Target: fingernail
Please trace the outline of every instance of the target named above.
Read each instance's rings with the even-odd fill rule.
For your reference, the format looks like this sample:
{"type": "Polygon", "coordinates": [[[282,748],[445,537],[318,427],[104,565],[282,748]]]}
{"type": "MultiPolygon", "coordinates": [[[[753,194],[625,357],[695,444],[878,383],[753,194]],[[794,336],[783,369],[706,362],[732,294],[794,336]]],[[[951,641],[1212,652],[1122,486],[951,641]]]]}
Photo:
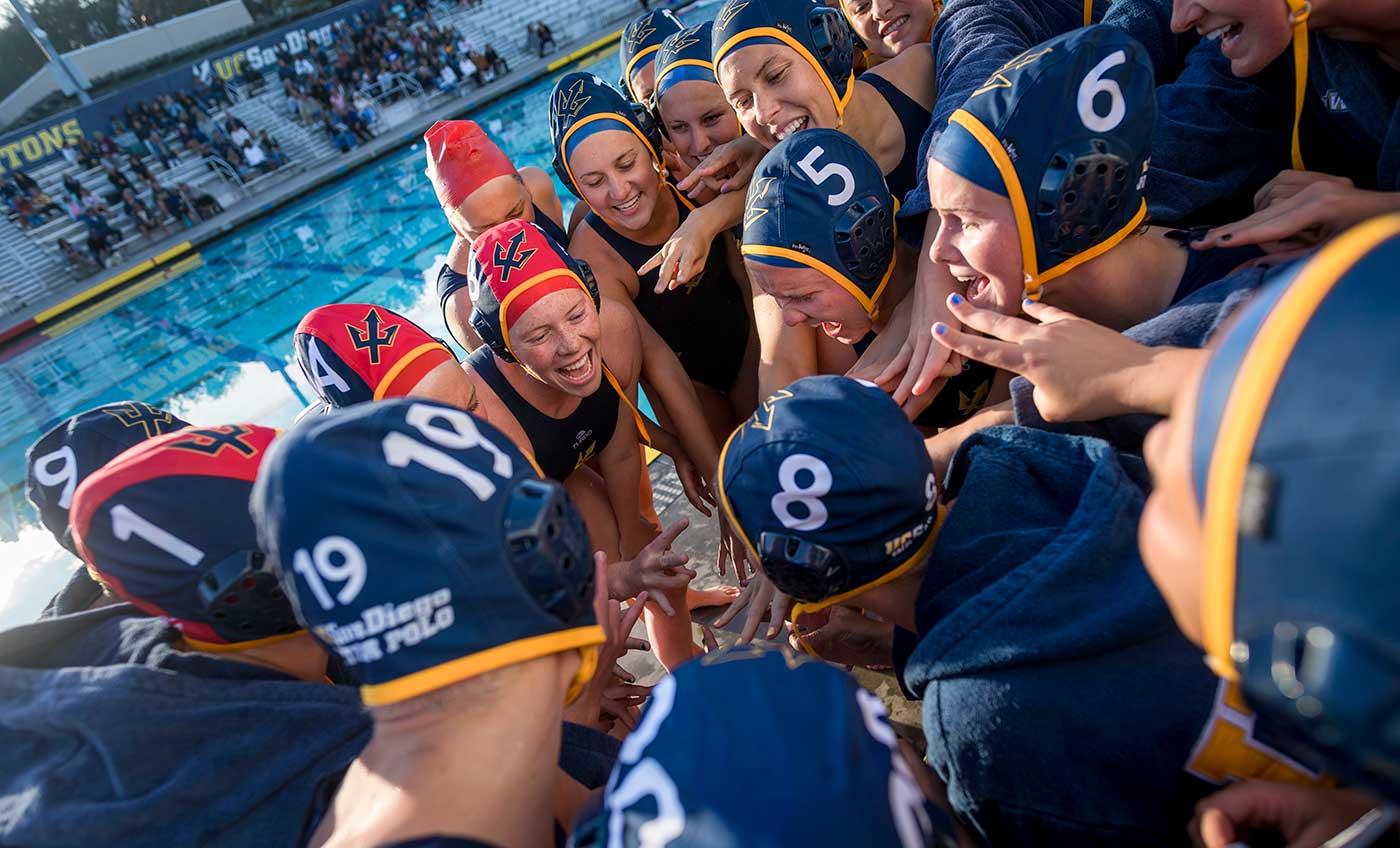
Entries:
{"type": "Polygon", "coordinates": [[[650,650],[651,648],[650,643],[645,641],[643,643],[643,650],[650,650]]]}
{"type": "Polygon", "coordinates": [[[936,322],[933,327],[934,333],[941,336],[946,334],[948,329],[946,325],[941,322],[936,322]]]}
{"type": "Polygon", "coordinates": [[[1023,306],[1031,306],[1035,305],[1035,301],[1030,298],[1025,298],[1023,302],[1023,306]]]}
{"type": "Polygon", "coordinates": [[[958,293],[954,293],[949,296],[949,302],[953,305],[960,305],[965,301],[958,293]]]}
{"type": "Polygon", "coordinates": [[[1220,236],[1220,241],[1224,242],[1228,242],[1232,240],[1234,234],[1228,233],[1220,236]]]}

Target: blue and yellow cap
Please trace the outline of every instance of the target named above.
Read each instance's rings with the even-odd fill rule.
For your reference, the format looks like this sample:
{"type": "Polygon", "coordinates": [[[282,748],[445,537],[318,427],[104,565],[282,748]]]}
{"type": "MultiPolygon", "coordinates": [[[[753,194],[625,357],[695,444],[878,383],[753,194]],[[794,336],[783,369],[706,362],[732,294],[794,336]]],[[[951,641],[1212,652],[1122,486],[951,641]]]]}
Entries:
{"type": "Polygon", "coordinates": [[[666,90],[677,83],[690,80],[718,85],[711,56],[713,23],[708,21],[698,26],[687,28],[668,36],[661,44],[657,54],[654,90],[654,96],[657,104],[666,90]]]}
{"type": "Polygon", "coordinates": [[[68,418],[57,424],[26,450],[27,479],[25,493],[38,511],[43,524],[63,547],[76,555],[76,546],[71,537],[69,518],[72,499],[78,485],[91,474],[126,450],[148,439],[191,426],[187,422],[164,410],[139,401],[123,401],[103,405],[68,418]]]}
{"type": "Polygon", "coordinates": [[[857,845],[956,846],[956,833],[948,816],[924,796],[897,746],[897,739],[879,698],[858,686],[850,676],[826,664],[781,650],[746,647],[715,652],[684,665],[657,683],[639,724],[624,742],[598,808],[580,818],[570,843],[577,848],[611,845],[724,846],[857,845]],[[758,805],[731,786],[763,786],[764,803],[758,805]],[[732,707],[738,698],[751,708],[737,713],[732,707]],[[723,784],[712,779],[716,773],[728,776],[723,784]],[[814,779],[794,779],[794,771],[814,779]]]}
{"type": "Polygon", "coordinates": [[[657,9],[646,12],[632,20],[624,29],[620,40],[619,57],[622,68],[621,84],[626,93],[634,102],[642,102],[631,86],[631,78],[649,62],[657,60],[657,53],[666,38],[684,29],[681,19],[668,9],[657,9]]]}
{"type": "Polygon", "coordinates": [[[1202,637],[1213,669],[1240,684],[1252,706],[1272,723],[1293,727],[1339,771],[1395,797],[1400,793],[1400,711],[1395,680],[1400,677],[1400,603],[1394,590],[1394,567],[1400,559],[1400,393],[1397,389],[1400,338],[1385,329],[1400,313],[1400,289],[1393,283],[1400,260],[1400,214],[1371,220],[1336,238],[1296,271],[1262,290],[1225,334],[1204,371],[1193,429],[1192,477],[1203,512],[1202,637]]]}
{"type": "Polygon", "coordinates": [[[250,498],[259,533],[301,621],[327,648],[334,649],[360,684],[363,703],[374,706],[408,699],[505,666],[564,651],[580,650],[585,656],[570,697],[592,676],[597,646],[605,638],[592,609],[594,578],[591,546],[582,518],[560,485],[539,478],[531,462],[496,428],[458,408],[416,399],[396,399],[344,408],[304,424],[278,441],[250,498]]]}
{"type": "Polygon", "coordinates": [[[922,438],[890,397],[872,384],[830,375],[802,378],[762,402],[756,412],[729,437],[721,453],[718,491],[721,507],[753,558],[777,587],[798,601],[792,616],[819,610],[895,579],[922,563],[931,551],[941,516],[936,475],[922,438]]]}
{"type": "Polygon", "coordinates": [[[750,181],[744,214],[742,254],[753,261],[785,267],[805,266],[816,269],[850,293],[872,318],[878,313],[878,302],[892,274],[895,263],[897,201],[890,194],[878,164],[848,135],[831,129],[809,129],[786,138],[764,156],[750,181]]]}
{"type": "Polygon", "coordinates": [[[553,168],[563,183],[577,196],[582,198],[571,170],[569,160],[579,143],[594,133],[611,130],[630,131],[641,140],[651,155],[654,167],[662,169],[660,130],[644,107],[630,102],[595,74],[572,72],[561,77],[553,89],[550,100],[550,131],[554,151],[553,168]]]}
{"type": "Polygon", "coordinates": [[[714,66],[717,72],[725,57],[736,50],[752,44],[767,43],[782,44],[794,50],[816,70],[833,101],[838,117],[842,116],[855,90],[853,35],[842,13],[836,9],[813,0],[726,0],[715,17],[712,37],[714,66]]]}
{"type": "Polygon", "coordinates": [[[1044,284],[1111,249],[1143,223],[1147,210],[1143,192],[1156,118],[1155,84],[1152,63],[1142,46],[1116,26],[1096,25],[1055,37],[1018,56],[991,76],[949,119],[949,124],[931,150],[930,157],[971,182],[1009,198],[1015,214],[1024,267],[1026,296],[1039,300],[1044,284]]]}

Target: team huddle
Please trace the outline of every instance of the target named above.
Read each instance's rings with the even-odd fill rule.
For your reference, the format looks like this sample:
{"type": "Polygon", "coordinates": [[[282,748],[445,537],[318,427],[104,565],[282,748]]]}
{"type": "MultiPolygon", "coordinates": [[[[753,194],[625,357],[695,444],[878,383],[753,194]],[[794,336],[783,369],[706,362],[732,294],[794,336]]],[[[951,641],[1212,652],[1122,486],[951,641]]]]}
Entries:
{"type": "Polygon", "coordinates": [[[0,634],[0,843],[13,844],[445,846],[1393,844],[1400,793],[1400,609],[1380,571],[1400,560],[1396,372],[1400,343],[1380,325],[1399,314],[1400,124],[1400,2],[1326,0],[845,0],[725,0],[713,21],[688,27],[670,10],[647,11],[622,32],[620,82],[577,71],[558,79],[549,102],[554,176],[579,200],[568,217],[549,173],[515,165],[474,121],[439,121],[425,134],[426,174],[456,239],[436,282],[443,323],[426,328],[379,304],[332,303],[309,311],[294,332],[295,358],[320,399],[285,432],[252,423],[188,422],[140,401],[109,404],[62,421],[29,449],[29,493],[45,525],[83,564],[36,622],[0,634]],[[692,587],[700,566],[674,548],[688,523],[661,526],[647,465],[666,454],[691,505],[717,523],[719,590],[692,587]],[[847,670],[889,670],[921,711],[922,738],[904,739],[847,670]],[[722,605],[739,643],[723,650],[691,610],[722,605]],[[668,673],[647,687],[618,662],[631,651],[651,651],[668,673]]]}

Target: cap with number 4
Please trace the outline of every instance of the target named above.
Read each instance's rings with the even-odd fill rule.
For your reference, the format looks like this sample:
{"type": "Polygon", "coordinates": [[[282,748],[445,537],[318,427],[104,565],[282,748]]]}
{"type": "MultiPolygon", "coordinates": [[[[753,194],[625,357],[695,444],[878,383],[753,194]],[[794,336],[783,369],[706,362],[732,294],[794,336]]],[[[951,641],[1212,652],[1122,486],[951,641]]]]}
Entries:
{"type": "Polygon", "coordinates": [[[749,185],[744,216],[742,254],[750,261],[785,267],[807,267],[815,269],[845,289],[873,316],[895,264],[895,215],[898,207],[876,162],[849,135],[832,129],[809,129],[786,138],[763,157],[749,185]]]}
{"type": "Polygon", "coordinates": [[[433,337],[411,320],[382,306],[367,304],[333,304],[313,309],[305,315],[294,332],[294,343],[297,361],[321,399],[321,411],[391,397],[405,396],[434,369],[446,363],[455,363],[456,359],[444,343],[433,337]]]}
{"type": "Polygon", "coordinates": [[[1144,48],[1117,26],[1095,25],[1052,38],[1007,63],[970,95],[929,152],[931,158],[967,180],[1010,199],[1017,224],[1029,297],[1039,298],[1042,285],[1110,249],[1138,228],[1146,215],[1144,184],[1157,112],[1153,66],[1144,48]]]}
{"type": "Polygon", "coordinates": [[[720,505],[748,548],[775,586],[803,603],[794,608],[794,615],[823,608],[903,575],[925,560],[932,546],[939,514],[937,480],[921,436],[889,396],[872,385],[836,375],[802,378],[762,402],[756,412],[729,437],[720,456],[720,505]]]}
{"type": "Polygon", "coordinates": [[[926,797],[898,745],[881,701],[834,667],[787,652],[748,647],[712,653],[678,668],[656,684],[641,720],[623,744],[599,808],[579,821],[571,844],[579,848],[607,845],[732,846],[763,848],[796,845],[956,846],[952,821],[926,797]],[[762,804],[734,787],[762,787],[762,804]]]}
{"type": "Polygon", "coordinates": [[[458,408],[421,400],[398,399],[331,412],[289,433],[275,446],[251,499],[259,531],[305,626],[340,656],[360,683],[363,702],[372,706],[400,701],[515,663],[577,648],[585,656],[570,698],[590,676],[603,635],[592,609],[594,578],[591,547],[581,516],[560,485],[540,479],[529,460],[497,429],[458,408]]]}
{"type": "Polygon", "coordinates": [[[71,517],[74,541],[95,579],[144,610],[170,619],[193,647],[211,651],[245,648],[294,635],[299,628],[274,573],[266,567],[249,510],[249,493],[276,430],[249,424],[208,428],[189,428],[148,440],[127,451],[84,480],[74,493],[71,517]]]}
{"type": "Polygon", "coordinates": [[[69,527],[69,511],[76,488],[86,477],[126,450],[150,438],[187,427],[188,423],[166,411],[138,401],[126,401],[103,405],[64,420],[31,445],[26,453],[28,497],[38,510],[43,523],[64,547],[76,554],[69,527]]]}

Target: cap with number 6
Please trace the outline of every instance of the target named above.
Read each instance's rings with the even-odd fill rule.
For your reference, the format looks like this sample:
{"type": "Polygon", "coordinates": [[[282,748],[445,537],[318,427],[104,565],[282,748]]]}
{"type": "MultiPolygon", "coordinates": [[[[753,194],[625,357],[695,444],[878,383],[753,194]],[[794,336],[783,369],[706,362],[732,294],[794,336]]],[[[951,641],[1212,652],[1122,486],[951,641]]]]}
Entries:
{"type": "Polygon", "coordinates": [[[1110,249],[1132,233],[1145,219],[1144,181],[1157,114],[1153,66],[1144,48],[1117,26],[1095,25],[1049,39],[1007,63],[968,97],[930,151],[930,157],[963,178],[1010,199],[1017,224],[1028,297],[1039,298],[1042,285],[1110,249]]]}
{"type": "Polygon", "coordinates": [[[361,686],[362,700],[372,706],[402,701],[505,666],[564,651],[580,650],[584,656],[570,699],[591,676],[603,634],[592,609],[594,575],[591,549],[583,519],[560,485],[540,479],[530,461],[497,429],[456,407],[414,399],[397,399],[340,410],[310,421],[278,441],[253,492],[252,506],[262,539],[279,570],[300,620],[318,639],[337,652],[361,686]]]}
{"type": "Polygon", "coordinates": [[[193,647],[209,651],[241,649],[294,635],[299,628],[275,574],[266,567],[249,510],[249,495],[258,470],[278,431],[253,425],[232,425],[208,428],[189,428],[147,440],[121,454],[81,483],[74,494],[71,513],[72,531],[77,548],[95,579],[144,610],[170,619],[193,647]]]}
{"type": "Polygon", "coordinates": [[[138,401],[124,401],[100,406],[64,420],[31,445],[25,455],[28,468],[27,495],[39,512],[41,520],[60,543],[71,552],[77,553],[69,528],[69,511],[77,485],[116,456],[145,440],[189,426],[187,422],[166,411],[138,401]]]}
{"type": "Polygon", "coordinates": [[[826,607],[901,576],[925,560],[931,549],[940,515],[936,475],[921,436],[890,397],[872,385],[836,375],[802,378],[762,402],[756,412],[730,436],[721,453],[719,497],[722,509],[768,577],[781,590],[802,603],[794,607],[794,616],[826,607]]]}
{"type": "Polygon", "coordinates": [[[748,186],[741,251],[748,261],[787,267],[809,267],[822,273],[855,297],[869,316],[876,315],[878,301],[893,272],[895,261],[895,216],[898,207],[877,164],[853,138],[834,129],[809,129],[787,138],[765,154],[748,186]]]}
{"type": "Polygon", "coordinates": [[[734,846],[761,848],[797,845],[956,846],[953,822],[924,795],[912,768],[927,769],[913,754],[906,761],[879,698],[859,687],[850,676],[826,664],[787,652],[748,647],[712,653],[682,666],[657,682],[640,723],[624,742],[597,811],[580,819],[571,843],[578,848],[596,848],[603,845],[734,846]],[[735,786],[763,786],[764,803],[756,804],[735,786]]]}

